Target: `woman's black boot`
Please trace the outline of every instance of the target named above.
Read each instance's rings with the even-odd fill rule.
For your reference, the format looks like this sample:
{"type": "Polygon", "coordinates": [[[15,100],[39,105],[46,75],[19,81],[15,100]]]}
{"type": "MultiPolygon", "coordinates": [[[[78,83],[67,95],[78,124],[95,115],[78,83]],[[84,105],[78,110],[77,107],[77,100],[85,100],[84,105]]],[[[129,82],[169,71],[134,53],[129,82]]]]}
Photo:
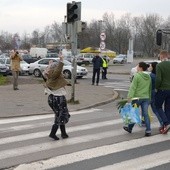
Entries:
{"type": "Polygon", "coordinates": [[[67,133],[66,134],[65,125],[60,125],[61,135],[62,138],[64,139],[69,137],[67,133]]]}
{"type": "Polygon", "coordinates": [[[50,132],[49,137],[54,139],[55,140],[59,140],[59,139],[56,135],[56,133],[58,129],[58,125],[53,125],[51,130],[51,134],[50,132]]]}

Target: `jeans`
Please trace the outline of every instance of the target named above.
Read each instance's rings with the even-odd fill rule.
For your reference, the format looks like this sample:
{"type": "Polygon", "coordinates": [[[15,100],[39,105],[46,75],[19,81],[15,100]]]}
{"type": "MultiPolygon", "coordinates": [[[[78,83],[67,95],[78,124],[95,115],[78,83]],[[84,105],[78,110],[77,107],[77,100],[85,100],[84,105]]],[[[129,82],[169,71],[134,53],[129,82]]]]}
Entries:
{"type": "Polygon", "coordinates": [[[102,71],[102,79],[107,79],[106,74],[107,76],[107,67],[104,68],[103,66],[102,71]]]}
{"type": "Polygon", "coordinates": [[[164,125],[166,126],[166,125],[170,124],[170,90],[158,90],[155,96],[155,105],[159,115],[160,116],[162,120],[164,125]],[[164,105],[164,110],[163,107],[163,103],[164,105]]]}
{"type": "MultiPolygon", "coordinates": [[[[135,103],[139,106],[141,106],[142,115],[144,118],[146,127],[146,131],[144,132],[149,133],[151,133],[150,119],[149,118],[148,112],[149,102],[150,104],[149,99],[138,99],[140,100],[136,100],[132,102],[135,103]]],[[[133,123],[134,124],[129,124],[128,126],[129,130],[132,130],[135,124],[133,123]]]]}
{"type": "Polygon", "coordinates": [[[97,84],[99,83],[100,73],[100,68],[98,69],[93,68],[93,73],[92,80],[92,84],[96,83],[95,82],[95,77],[97,73],[96,85],[97,84]]]}
{"type": "Polygon", "coordinates": [[[163,122],[161,118],[162,117],[160,117],[155,105],[155,94],[156,94],[155,90],[152,90],[152,94],[151,105],[152,110],[156,116],[161,126],[163,126],[163,122]]]}

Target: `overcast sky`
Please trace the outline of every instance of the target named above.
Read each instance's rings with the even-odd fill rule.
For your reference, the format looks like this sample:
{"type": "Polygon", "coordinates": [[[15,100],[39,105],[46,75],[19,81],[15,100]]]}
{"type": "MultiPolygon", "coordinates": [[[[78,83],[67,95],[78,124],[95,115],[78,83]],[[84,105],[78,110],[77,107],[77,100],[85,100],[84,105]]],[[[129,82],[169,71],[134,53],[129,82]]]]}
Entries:
{"type": "MultiPolygon", "coordinates": [[[[17,33],[21,34],[25,32],[30,34],[33,30],[38,29],[43,32],[45,26],[50,25],[55,21],[60,24],[64,21],[64,17],[66,14],[66,4],[73,1],[63,0],[0,0],[0,31],[6,31],[10,33],[17,33]]],[[[129,13],[133,16],[139,16],[143,15],[156,13],[166,19],[170,14],[170,0],[83,0],[75,2],[81,2],[81,6],[82,10],[81,15],[81,20],[89,22],[94,19],[97,20],[101,20],[104,13],[113,13],[115,16],[115,18],[118,18],[124,14],[129,13]]]]}

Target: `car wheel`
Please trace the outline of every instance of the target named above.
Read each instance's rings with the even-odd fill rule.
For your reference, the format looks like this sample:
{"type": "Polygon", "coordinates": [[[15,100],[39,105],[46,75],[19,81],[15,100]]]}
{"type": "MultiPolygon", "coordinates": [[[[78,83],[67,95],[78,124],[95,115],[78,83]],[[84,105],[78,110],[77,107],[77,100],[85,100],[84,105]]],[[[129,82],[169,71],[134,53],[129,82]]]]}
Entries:
{"type": "Polygon", "coordinates": [[[64,70],[63,73],[65,78],[67,79],[71,79],[71,72],[68,70],[64,70]]]}
{"type": "Polygon", "coordinates": [[[33,73],[35,77],[40,77],[41,75],[41,71],[39,69],[35,69],[33,73]]]}
{"type": "Polygon", "coordinates": [[[122,59],[121,64],[124,64],[124,60],[123,61],[122,59]]]}
{"type": "Polygon", "coordinates": [[[88,62],[87,60],[85,63],[86,66],[90,64],[89,60],[88,62]]]}
{"type": "Polygon", "coordinates": [[[116,62],[113,62],[113,64],[116,64],[116,62]]]}

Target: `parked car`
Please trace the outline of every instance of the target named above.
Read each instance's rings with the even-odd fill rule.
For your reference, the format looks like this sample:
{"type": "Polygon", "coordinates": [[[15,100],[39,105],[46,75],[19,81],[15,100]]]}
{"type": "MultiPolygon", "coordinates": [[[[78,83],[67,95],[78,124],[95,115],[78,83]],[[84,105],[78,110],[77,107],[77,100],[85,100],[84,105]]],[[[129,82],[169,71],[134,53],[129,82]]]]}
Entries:
{"type": "Polygon", "coordinates": [[[9,74],[10,70],[8,66],[4,63],[4,59],[2,58],[0,58],[0,75],[7,76],[9,74]]]}
{"type": "MultiPolygon", "coordinates": [[[[20,69],[21,69],[19,74],[22,75],[29,74],[29,64],[23,60],[23,61],[20,62],[20,69]]],[[[4,58],[0,60],[3,60],[3,62],[7,67],[8,65],[9,70],[8,74],[12,74],[10,63],[10,58],[4,58]]]]}
{"type": "Polygon", "coordinates": [[[65,56],[64,55],[64,59],[72,63],[73,60],[73,56],[69,55],[65,56]]]}
{"type": "Polygon", "coordinates": [[[38,58],[34,57],[30,56],[32,55],[27,54],[23,54],[22,56],[23,60],[27,62],[29,64],[34,62],[38,60],[38,58]]]}
{"type": "Polygon", "coordinates": [[[127,62],[127,55],[121,54],[120,54],[113,59],[113,64],[120,63],[118,64],[123,64],[127,62]]]}
{"type": "MultiPolygon", "coordinates": [[[[130,72],[130,80],[132,83],[133,78],[135,74],[136,72],[137,74],[137,66],[136,66],[132,68],[130,72]]],[[[148,60],[144,61],[144,62],[149,65],[147,66],[149,67],[151,63],[155,62],[159,63],[162,61],[160,60],[148,60]]],[[[149,71],[146,72],[151,73],[149,71]]]]}
{"type": "Polygon", "coordinates": [[[46,58],[58,58],[59,57],[58,53],[47,53],[46,58]]]}
{"type": "Polygon", "coordinates": [[[94,56],[94,54],[88,53],[81,53],[76,56],[77,61],[77,65],[80,65],[85,64],[85,65],[93,63],[92,62],[92,60],[94,56]]]}
{"type": "MultiPolygon", "coordinates": [[[[59,58],[45,58],[41,59],[33,63],[30,63],[29,73],[34,75],[36,77],[41,77],[42,73],[48,65],[50,60],[53,60],[53,62],[58,62],[59,60],[59,58]]],[[[72,75],[72,65],[69,61],[65,60],[62,62],[64,62],[63,71],[64,77],[70,79],[72,75]]],[[[77,66],[77,78],[82,78],[82,77],[87,75],[88,73],[87,69],[83,67],[79,66],[77,66]]]]}

